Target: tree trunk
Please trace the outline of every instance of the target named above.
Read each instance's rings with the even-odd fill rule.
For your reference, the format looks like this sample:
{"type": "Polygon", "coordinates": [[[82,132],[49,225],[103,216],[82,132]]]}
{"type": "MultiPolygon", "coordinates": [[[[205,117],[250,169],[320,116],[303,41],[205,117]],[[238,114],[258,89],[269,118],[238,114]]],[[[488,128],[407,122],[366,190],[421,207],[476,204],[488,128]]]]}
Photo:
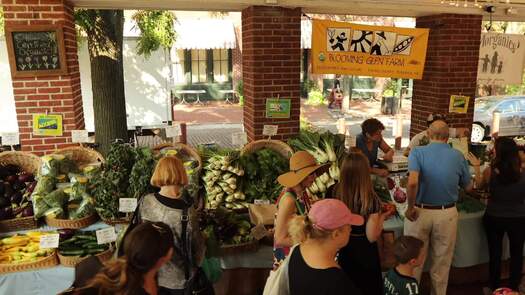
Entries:
{"type": "Polygon", "coordinates": [[[123,27],[124,19],[122,10],[99,10],[89,14],[94,18],[97,28],[88,33],[88,44],[90,56],[93,99],[95,134],[96,141],[99,145],[99,150],[104,154],[108,153],[111,142],[118,139],[128,140],[127,133],[127,122],[124,87],[122,48],[123,40],[123,27]]]}

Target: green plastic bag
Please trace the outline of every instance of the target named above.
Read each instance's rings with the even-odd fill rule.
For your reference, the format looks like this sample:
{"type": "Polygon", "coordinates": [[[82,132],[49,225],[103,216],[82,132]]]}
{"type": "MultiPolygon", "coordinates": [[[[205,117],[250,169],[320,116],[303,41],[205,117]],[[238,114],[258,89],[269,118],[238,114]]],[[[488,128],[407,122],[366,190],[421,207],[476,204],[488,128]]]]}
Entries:
{"type": "Polygon", "coordinates": [[[216,283],[221,277],[223,272],[220,266],[220,262],[218,258],[214,257],[205,257],[201,267],[206,275],[206,276],[211,283],[216,283]]]}

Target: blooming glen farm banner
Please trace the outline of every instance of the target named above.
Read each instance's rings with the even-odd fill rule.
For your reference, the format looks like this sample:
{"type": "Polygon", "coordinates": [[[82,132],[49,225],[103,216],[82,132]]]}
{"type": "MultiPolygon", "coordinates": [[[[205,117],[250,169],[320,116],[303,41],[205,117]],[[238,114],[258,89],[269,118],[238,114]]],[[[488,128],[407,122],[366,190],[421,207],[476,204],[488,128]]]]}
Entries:
{"type": "Polygon", "coordinates": [[[514,34],[481,33],[478,69],[478,83],[491,85],[492,84],[499,85],[518,84],[522,84],[522,78],[524,65],[525,51],[525,36],[514,34]]]}
{"type": "Polygon", "coordinates": [[[324,20],[312,20],[312,58],[313,74],[335,74],[369,76],[417,79],[422,79],[425,61],[429,30],[425,29],[400,28],[392,27],[362,25],[324,20]]]}

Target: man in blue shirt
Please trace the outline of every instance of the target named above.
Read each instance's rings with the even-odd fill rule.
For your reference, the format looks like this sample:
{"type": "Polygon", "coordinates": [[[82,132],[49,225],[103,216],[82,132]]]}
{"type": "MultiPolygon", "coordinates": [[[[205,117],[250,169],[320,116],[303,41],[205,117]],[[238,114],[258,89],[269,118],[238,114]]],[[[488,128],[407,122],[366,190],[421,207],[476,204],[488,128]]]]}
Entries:
{"type": "MultiPolygon", "coordinates": [[[[449,272],[455,247],[457,228],[458,212],[455,206],[459,196],[459,185],[467,191],[472,191],[472,184],[467,162],[460,152],[450,147],[447,142],[449,137],[449,127],[444,121],[438,120],[431,124],[429,129],[430,145],[414,148],[409,157],[409,177],[407,190],[408,200],[408,206],[405,216],[404,234],[414,236],[424,241],[423,251],[431,257],[430,275],[432,286],[431,295],[446,295],[449,272]]],[[[420,280],[423,265],[415,269],[416,278],[420,280]]]]}

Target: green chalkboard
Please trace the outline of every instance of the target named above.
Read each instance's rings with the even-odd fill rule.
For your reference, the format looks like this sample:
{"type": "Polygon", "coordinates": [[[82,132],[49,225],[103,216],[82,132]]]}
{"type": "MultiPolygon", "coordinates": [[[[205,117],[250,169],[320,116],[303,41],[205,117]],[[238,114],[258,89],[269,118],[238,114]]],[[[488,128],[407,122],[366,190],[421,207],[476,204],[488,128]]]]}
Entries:
{"type": "Polygon", "coordinates": [[[61,28],[54,26],[37,27],[29,26],[19,27],[6,29],[6,36],[8,41],[9,57],[11,69],[14,76],[24,76],[61,74],[65,73],[65,56],[63,42],[63,33],[61,28]]]}

